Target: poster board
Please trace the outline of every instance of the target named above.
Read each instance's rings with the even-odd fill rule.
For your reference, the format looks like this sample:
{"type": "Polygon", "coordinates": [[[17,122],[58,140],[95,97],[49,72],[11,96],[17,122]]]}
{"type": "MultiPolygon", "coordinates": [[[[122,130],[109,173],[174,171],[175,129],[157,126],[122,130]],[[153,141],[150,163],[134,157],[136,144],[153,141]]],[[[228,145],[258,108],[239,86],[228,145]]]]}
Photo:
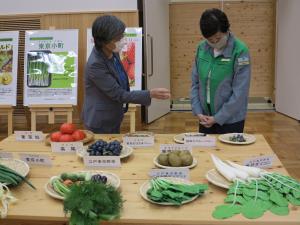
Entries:
{"type": "Polygon", "coordinates": [[[26,31],[25,35],[24,76],[24,106],[35,105],[68,104],[77,105],[78,68],[78,29],[71,29],[69,30],[44,30],[26,31]]]}
{"type": "Polygon", "coordinates": [[[9,105],[16,106],[17,82],[18,58],[18,51],[19,31],[6,31],[4,32],[0,32],[0,105],[9,105]]]}
{"type": "MultiPolygon", "coordinates": [[[[120,53],[120,57],[124,68],[128,76],[131,91],[132,90],[142,90],[142,28],[136,27],[126,27],[124,34],[124,40],[126,44],[120,53]]],[[[87,28],[87,61],[94,46],[94,40],[93,40],[91,28],[87,28]]]]}

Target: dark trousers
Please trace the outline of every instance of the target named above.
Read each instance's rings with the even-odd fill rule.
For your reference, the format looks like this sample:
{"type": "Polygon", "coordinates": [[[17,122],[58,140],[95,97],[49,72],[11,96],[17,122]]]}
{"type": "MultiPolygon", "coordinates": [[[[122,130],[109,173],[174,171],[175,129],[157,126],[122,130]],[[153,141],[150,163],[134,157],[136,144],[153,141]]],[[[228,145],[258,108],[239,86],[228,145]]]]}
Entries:
{"type": "Polygon", "coordinates": [[[211,134],[217,134],[234,133],[243,133],[245,120],[237,122],[236,123],[220,125],[218,124],[214,124],[212,127],[208,128],[204,127],[203,125],[199,124],[199,131],[200,133],[211,134]]]}

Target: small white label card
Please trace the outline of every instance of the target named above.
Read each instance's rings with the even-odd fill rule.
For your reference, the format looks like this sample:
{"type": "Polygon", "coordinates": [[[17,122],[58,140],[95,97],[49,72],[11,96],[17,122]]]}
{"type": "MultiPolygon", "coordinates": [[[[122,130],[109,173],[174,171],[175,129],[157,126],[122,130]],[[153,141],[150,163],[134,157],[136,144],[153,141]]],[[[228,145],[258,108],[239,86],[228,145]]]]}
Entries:
{"type": "Polygon", "coordinates": [[[50,156],[42,154],[32,154],[20,153],[20,159],[31,165],[49,166],[52,166],[52,162],[50,158],[50,156]]]}
{"type": "Polygon", "coordinates": [[[108,167],[112,168],[113,167],[117,168],[121,167],[121,163],[120,158],[119,156],[84,156],[84,163],[85,167],[108,167]]]}
{"type": "Polygon", "coordinates": [[[179,144],[161,144],[160,147],[160,152],[163,153],[168,153],[174,151],[187,151],[192,152],[192,147],[191,145],[179,144]]]}
{"type": "Polygon", "coordinates": [[[13,158],[13,154],[10,152],[1,152],[0,150],[0,158],[13,158]]]}
{"type": "Polygon", "coordinates": [[[151,169],[149,173],[149,176],[152,177],[173,177],[180,178],[184,179],[189,180],[189,169],[187,168],[169,168],[167,169],[151,169]]]}
{"type": "Polygon", "coordinates": [[[83,151],[83,143],[81,142],[51,142],[51,146],[52,152],[59,153],[76,153],[78,151],[83,151]]]}
{"type": "Polygon", "coordinates": [[[274,158],[274,155],[270,155],[266,156],[261,156],[245,160],[243,164],[246,166],[262,168],[268,168],[272,167],[274,158]]]}
{"type": "Polygon", "coordinates": [[[16,141],[43,141],[44,139],[44,134],[40,131],[16,131],[14,132],[16,139],[16,141]]]}
{"type": "Polygon", "coordinates": [[[185,134],[184,143],[185,144],[194,146],[209,147],[215,147],[216,145],[216,137],[207,135],[205,135],[198,133],[200,134],[185,134]]]}
{"type": "Polygon", "coordinates": [[[132,136],[124,136],[123,139],[123,144],[133,147],[149,147],[154,145],[154,136],[137,137],[132,136]]]}

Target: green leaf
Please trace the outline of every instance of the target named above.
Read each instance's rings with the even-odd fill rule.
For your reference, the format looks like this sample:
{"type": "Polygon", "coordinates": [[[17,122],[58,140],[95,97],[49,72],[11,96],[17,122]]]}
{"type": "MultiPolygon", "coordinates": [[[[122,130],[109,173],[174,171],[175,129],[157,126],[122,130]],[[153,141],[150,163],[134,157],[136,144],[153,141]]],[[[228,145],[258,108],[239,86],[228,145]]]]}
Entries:
{"type": "Polygon", "coordinates": [[[286,196],[286,197],[291,204],[293,205],[300,206],[300,199],[297,199],[293,196],[289,194],[286,196]]]}
{"type": "Polygon", "coordinates": [[[236,196],[232,195],[228,195],[224,200],[225,203],[231,203],[236,202],[242,204],[244,204],[246,201],[243,197],[238,195],[236,196]]]}
{"type": "Polygon", "coordinates": [[[275,189],[271,189],[270,192],[270,200],[276,204],[276,205],[284,207],[284,206],[288,206],[288,202],[283,196],[283,195],[276,190],[275,189]]]}
{"type": "Polygon", "coordinates": [[[292,190],[292,193],[295,198],[299,199],[300,197],[300,190],[292,190]]]}
{"type": "Polygon", "coordinates": [[[273,203],[272,202],[268,200],[269,201],[265,201],[261,199],[257,199],[256,203],[262,210],[267,211],[269,209],[273,206],[273,203]]]}
{"type": "Polygon", "coordinates": [[[224,219],[229,218],[235,215],[235,214],[239,214],[241,211],[241,206],[237,205],[220,205],[216,207],[213,212],[212,215],[215,219],[224,219]]]}
{"type": "Polygon", "coordinates": [[[286,205],[286,207],[276,206],[278,205],[273,205],[270,209],[271,212],[276,215],[283,216],[288,215],[289,213],[289,209],[286,205]]]}
{"type": "Polygon", "coordinates": [[[256,203],[255,201],[249,201],[249,202],[243,205],[242,208],[241,212],[243,216],[249,219],[255,219],[260,217],[263,216],[264,212],[264,210],[259,207],[256,203]]]}
{"type": "Polygon", "coordinates": [[[257,196],[261,199],[266,201],[269,200],[269,194],[267,192],[259,191],[258,190],[257,196]]]}

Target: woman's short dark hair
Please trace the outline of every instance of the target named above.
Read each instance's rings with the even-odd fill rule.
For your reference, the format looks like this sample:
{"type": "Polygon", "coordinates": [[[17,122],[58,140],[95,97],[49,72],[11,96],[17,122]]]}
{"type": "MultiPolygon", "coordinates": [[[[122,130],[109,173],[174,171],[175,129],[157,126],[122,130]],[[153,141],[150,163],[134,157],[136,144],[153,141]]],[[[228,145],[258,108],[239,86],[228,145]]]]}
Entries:
{"type": "Polygon", "coordinates": [[[106,44],[122,35],[124,32],[126,27],[124,23],[121,20],[114,16],[110,15],[105,15],[97,18],[96,19],[93,23],[92,28],[92,35],[94,39],[95,45],[97,49],[101,49],[102,48],[104,44],[106,44]]]}
{"type": "Polygon", "coordinates": [[[220,31],[221,32],[226,33],[229,29],[230,25],[227,17],[225,13],[219,9],[213,8],[214,9],[209,9],[205,11],[202,15],[200,19],[200,28],[202,35],[206,38],[208,38],[220,31]]]}

